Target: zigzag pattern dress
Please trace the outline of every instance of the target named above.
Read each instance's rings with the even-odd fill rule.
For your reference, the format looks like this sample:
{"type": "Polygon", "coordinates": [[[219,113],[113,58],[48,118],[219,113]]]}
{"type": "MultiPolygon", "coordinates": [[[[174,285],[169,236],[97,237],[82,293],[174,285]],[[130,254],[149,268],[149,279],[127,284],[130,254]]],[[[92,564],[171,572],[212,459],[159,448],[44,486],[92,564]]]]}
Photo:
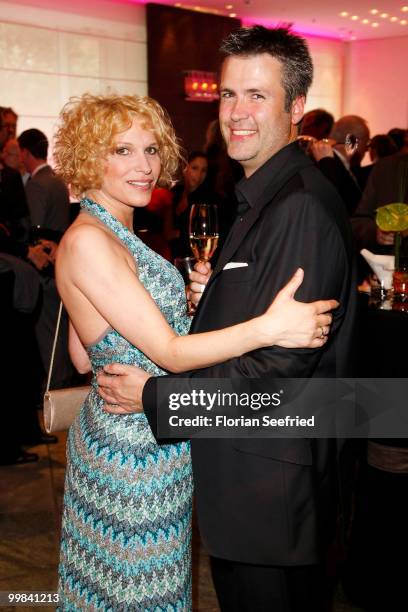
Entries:
{"type": "MultiPolygon", "coordinates": [[[[162,370],[114,330],[109,330],[101,340],[87,348],[94,375],[93,388],[69,432],[59,575],[60,610],[83,612],[94,610],[118,612],[123,611],[191,611],[191,560],[190,556],[192,488],[189,442],[158,446],[144,415],[114,415],[103,412],[101,399],[96,391],[95,373],[106,364],[116,362],[136,365],[155,375],[163,374],[162,370]]],[[[81,209],[97,217],[121,240],[136,259],[139,278],[173,329],[180,335],[188,332],[190,322],[187,315],[183,279],[172,265],[150,249],[103,208],[88,198],[81,202],[81,209]]]]}

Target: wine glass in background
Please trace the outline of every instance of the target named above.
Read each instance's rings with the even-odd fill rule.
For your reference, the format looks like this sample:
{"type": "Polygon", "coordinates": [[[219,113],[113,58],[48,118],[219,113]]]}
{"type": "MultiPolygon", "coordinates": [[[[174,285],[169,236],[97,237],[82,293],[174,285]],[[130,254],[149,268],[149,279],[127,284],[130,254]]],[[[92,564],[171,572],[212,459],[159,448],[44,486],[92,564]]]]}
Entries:
{"type": "Polygon", "coordinates": [[[189,236],[191,249],[195,258],[199,261],[205,262],[210,260],[217,247],[219,238],[218,217],[217,206],[212,204],[193,204],[190,212],[189,231],[189,236]]]}
{"type": "MultiPolygon", "coordinates": [[[[337,144],[343,144],[346,152],[350,157],[357,151],[359,143],[359,138],[352,133],[347,133],[345,137],[344,142],[338,142],[331,138],[324,138],[320,141],[329,144],[333,147],[337,144]]],[[[296,138],[301,149],[308,153],[310,152],[310,148],[313,143],[319,141],[315,137],[308,135],[301,135],[296,138]]]]}
{"type": "Polygon", "coordinates": [[[347,133],[345,139],[344,144],[346,152],[350,157],[357,151],[359,143],[359,138],[355,135],[351,133],[347,133]]]}

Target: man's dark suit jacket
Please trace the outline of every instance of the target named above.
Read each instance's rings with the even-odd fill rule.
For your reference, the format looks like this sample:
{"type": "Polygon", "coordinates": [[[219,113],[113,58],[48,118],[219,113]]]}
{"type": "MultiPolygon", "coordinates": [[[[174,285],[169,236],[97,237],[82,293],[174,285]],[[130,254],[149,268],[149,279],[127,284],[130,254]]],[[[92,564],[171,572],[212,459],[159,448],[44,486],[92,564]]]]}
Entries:
{"type": "Polygon", "coordinates": [[[400,193],[404,175],[408,175],[408,154],[402,154],[398,153],[379,160],[374,166],[369,178],[360,203],[352,220],[353,231],[359,249],[366,248],[374,250],[376,252],[382,252],[383,248],[379,246],[376,240],[376,233],[377,227],[375,221],[376,209],[385,205],[398,202],[408,202],[408,180],[405,181],[405,193],[400,193]]]}
{"type": "Polygon", "coordinates": [[[349,214],[352,215],[357,207],[361,199],[362,192],[357,180],[354,176],[346,167],[338,155],[334,151],[334,157],[325,157],[318,161],[317,165],[323,173],[333,184],[337,190],[343,201],[349,214]]]}
{"type": "MultiPolygon", "coordinates": [[[[341,304],[335,315],[330,339],[324,349],[291,350],[275,347],[255,351],[212,367],[189,373],[184,376],[269,378],[278,377],[334,377],[347,375],[353,313],[352,246],[351,232],[344,206],[335,190],[307,156],[293,143],[282,149],[248,179],[243,179],[237,186],[250,205],[249,211],[235,222],[202,298],[192,326],[192,333],[209,331],[244,321],[263,312],[299,266],[305,270],[305,280],[295,296],[297,300],[308,301],[324,298],[337,298],[341,304]],[[246,262],[248,267],[223,269],[228,262],[246,262]]],[[[199,526],[205,546],[212,556],[246,563],[276,565],[298,565],[316,563],[322,551],[324,526],[328,524],[334,452],[329,441],[302,439],[252,439],[192,439],[192,455],[199,526]]],[[[156,429],[155,378],[147,382],[143,396],[144,410],[155,433],[156,429]]]]}
{"type": "Polygon", "coordinates": [[[23,182],[19,172],[5,165],[0,168],[0,224],[4,226],[3,230],[0,234],[0,251],[7,252],[18,256],[27,254],[27,247],[23,243],[28,239],[29,219],[29,214],[23,182]]]}
{"type": "Polygon", "coordinates": [[[51,167],[47,165],[40,169],[26,184],[26,192],[31,221],[31,226],[39,226],[43,229],[55,233],[41,236],[56,240],[60,237],[67,228],[69,224],[69,215],[70,205],[68,189],[62,179],[55,175],[51,167]]]}

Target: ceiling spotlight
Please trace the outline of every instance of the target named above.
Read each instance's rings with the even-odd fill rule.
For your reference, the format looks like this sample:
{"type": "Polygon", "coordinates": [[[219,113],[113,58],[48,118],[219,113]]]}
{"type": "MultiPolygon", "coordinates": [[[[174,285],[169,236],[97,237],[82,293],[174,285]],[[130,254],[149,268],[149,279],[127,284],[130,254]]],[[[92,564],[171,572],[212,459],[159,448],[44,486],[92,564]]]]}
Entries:
{"type": "Polygon", "coordinates": [[[225,4],[225,9],[228,10],[229,10],[233,9],[233,5],[231,4],[227,4],[226,6],[225,4]]]}
{"type": "Polygon", "coordinates": [[[378,22],[374,22],[371,24],[373,28],[375,28],[379,27],[379,23],[378,22]]]}
{"type": "Polygon", "coordinates": [[[407,23],[407,20],[404,19],[400,21],[400,24],[403,25],[407,25],[408,21],[407,23]]]}
{"type": "Polygon", "coordinates": [[[370,23],[370,20],[368,19],[362,19],[362,22],[361,23],[365,25],[370,23]]]}
{"type": "Polygon", "coordinates": [[[346,11],[343,11],[338,14],[342,17],[346,17],[350,14],[346,11]]]}
{"type": "Polygon", "coordinates": [[[380,12],[376,9],[371,9],[369,12],[373,15],[375,15],[379,13],[380,12]]]}
{"type": "Polygon", "coordinates": [[[391,18],[390,16],[390,21],[393,22],[399,21],[398,20],[398,18],[394,16],[392,16],[391,18]]]}
{"type": "Polygon", "coordinates": [[[403,6],[401,9],[402,12],[408,12],[408,6],[403,6]]]}
{"type": "Polygon", "coordinates": [[[351,20],[356,21],[360,18],[358,17],[360,16],[354,15],[352,17],[351,15],[351,20]]]}
{"type": "Polygon", "coordinates": [[[382,13],[381,13],[380,17],[384,19],[388,17],[388,13],[384,13],[386,12],[382,13]]]}
{"type": "Polygon", "coordinates": [[[229,17],[234,18],[237,16],[237,13],[233,12],[229,14],[229,17]]]}

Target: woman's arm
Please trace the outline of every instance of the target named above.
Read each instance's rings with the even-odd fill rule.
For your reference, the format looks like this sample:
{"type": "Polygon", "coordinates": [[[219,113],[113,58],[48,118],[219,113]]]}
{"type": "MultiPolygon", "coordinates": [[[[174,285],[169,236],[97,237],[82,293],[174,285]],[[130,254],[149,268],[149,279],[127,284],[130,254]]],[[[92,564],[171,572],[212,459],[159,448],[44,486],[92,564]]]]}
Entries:
{"type": "MultiPolygon", "coordinates": [[[[295,301],[292,297],[304,277],[300,272],[277,297],[266,313],[249,321],[220,330],[187,336],[177,336],[167,322],[150,295],[141,283],[126,257],[125,252],[111,237],[96,227],[79,225],[69,230],[70,234],[60,247],[59,258],[66,258],[64,274],[68,274],[72,283],[90,303],[108,324],[162,368],[172,372],[178,372],[210,366],[262,347],[272,346],[278,342],[284,346],[297,347],[306,346],[316,348],[322,346],[325,340],[318,328],[325,330],[331,319],[330,315],[318,314],[337,307],[337,302],[330,301],[302,304],[295,301]],[[298,327],[302,329],[294,334],[292,330],[298,327]]],[[[75,315],[72,311],[71,316],[76,327],[75,315]]]]}
{"type": "Polygon", "coordinates": [[[91,363],[89,359],[88,355],[74,327],[73,326],[71,321],[69,321],[68,340],[68,348],[70,357],[73,364],[79,373],[84,374],[88,373],[91,369],[91,363]]]}

